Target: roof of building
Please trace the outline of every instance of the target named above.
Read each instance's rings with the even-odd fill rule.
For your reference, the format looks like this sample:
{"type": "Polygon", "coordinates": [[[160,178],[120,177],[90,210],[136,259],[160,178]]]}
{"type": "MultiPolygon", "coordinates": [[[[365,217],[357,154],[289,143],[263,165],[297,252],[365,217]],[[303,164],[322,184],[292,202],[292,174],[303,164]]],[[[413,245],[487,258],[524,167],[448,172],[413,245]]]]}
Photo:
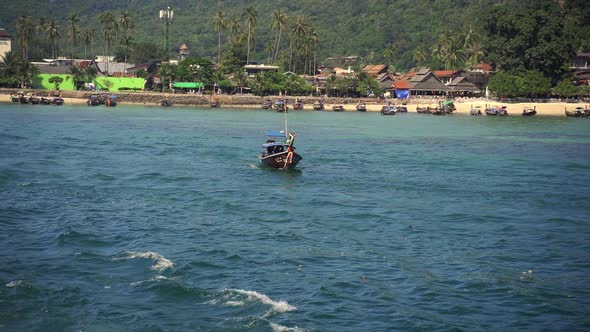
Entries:
{"type": "Polygon", "coordinates": [[[435,76],[433,72],[429,69],[421,69],[417,74],[409,80],[410,84],[410,88],[413,90],[432,91],[447,91],[450,89],[441,82],[439,78],[435,76]]]}
{"type": "Polygon", "coordinates": [[[56,75],[61,74],[70,74],[70,67],[68,66],[58,66],[46,63],[38,62],[33,62],[32,64],[36,66],[39,70],[39,73],[44,74],[52,74],[56,75]]]}
{"type": "Polygon", "coordinates": [[[438,78],[449,78],[455,76],[459,74],[459,71],[457,70],[435,70],[434,73],[438,78]]]}
{"type": "Polygon", "coordinates": [[[5,37],[9,38],[11,37],[9,32],[7,30],[0,28],[0,37],[5,37]]]}
{"type": "MultiPolygon", "coordinates": [[[[125,63],[113,62],[109,62],[108,65],[108,74],[119,73],[125,73],[128,68],[131,68],[135,66],[134,64],[125,63]]],[[[100,71],[104,73],[107,73],[107,64],[108,63],[100,61],[102,62],[96,62],[97,65],[100,71]]]]}
{"type": "Polygon", "coordinates": [[[402,89],[402,90],[406,89],[410,89],[410,82],[407,80],[399,80],[393,82],[392,87],[396,89],[402,89]]]}
{"type": "Polygon", "coordinates": [[[377,65],[368,65],[363,68],[363,71],[367,73],[369,76],[376,77],[380,74],[385,71],[386,72],[388,67],[384,64],[381,64],[377,65]]]}
{"type": "Polygon", "coordinates": [[[448,87],[455,91],[465,91],[474,92],[479,91],[478,87],[467,79],[466,77],[456,77],[449,83],[448,87]]]}

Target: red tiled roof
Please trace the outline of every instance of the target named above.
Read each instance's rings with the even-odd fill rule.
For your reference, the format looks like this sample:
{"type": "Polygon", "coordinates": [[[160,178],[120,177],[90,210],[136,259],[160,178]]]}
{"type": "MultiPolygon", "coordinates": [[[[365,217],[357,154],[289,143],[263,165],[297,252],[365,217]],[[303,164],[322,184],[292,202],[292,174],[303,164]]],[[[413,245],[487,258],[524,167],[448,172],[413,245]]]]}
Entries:
{"type": "Polygon", "coordinates": [[[435,76],[436,76],[439,78],[446,78],[451,77],[456,74],[457,74],[458,71],[456,70],[437,70],[433,72],[435,76]]]}
{"type": "Polygon", "coordinates": [[[406,80],[398,80],[400,81],[395,81],[392,86],[396,89],[410,89],[410,82],[406,80]]]}

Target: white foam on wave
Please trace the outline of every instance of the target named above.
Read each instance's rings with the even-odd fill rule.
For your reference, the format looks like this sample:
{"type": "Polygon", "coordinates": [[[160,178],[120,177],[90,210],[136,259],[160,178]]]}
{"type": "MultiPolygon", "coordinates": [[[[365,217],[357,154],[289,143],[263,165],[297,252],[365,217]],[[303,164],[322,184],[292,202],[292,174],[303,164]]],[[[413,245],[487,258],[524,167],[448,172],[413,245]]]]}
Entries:
{"type": "Polygon", "coordinates": [[[119,259],[130,259],[141,258],[155,260],[156,264],[155,264],[150,268],[154,270],[161,271],[166,269],[171,268],[175,265],[173,262],[161,255],[155,252],[126,252],[126,257],[119,259]]]}
{"type": "Polygon", "coordinates": [[[288,304],[286,301],[275,301],[271,299],[267,296],[254,291],[251,291],[239,289],[227,289],[227,291],[231,291],[248,296],[248,299],[256,299],[263,303],[271,306],[274,311],[279,312],[286,312],[296,310],[297,308],[288,304]]]}
{"type": "Polygon", "coordinates": [[[273,331],[278,332],[303,332],[307,330],[297,327],[288,327],[284,326],[274,323],[270,323],[270,325],[273,331]]]}
{"type": "Polygon", "coordinates": [[[244,304],[244,302],[242,301],[227,301],[223,304],[229,306],[243,306],[244,304]]]}
{"type": "Polygon", "coordinates": [[[151,279],[141,281],[133,282],[130,283],[131,286],[137,286],[142,284],[146,282],[158,281],[163,280],[174,280],[178,277],[164,277],[166,276],[157,275],[157,276],[150,278],[151,279]]]}
{"type": "Polygon", "coordinates": [[[14,288],[23,285],[24,281],[22,280],[15,280],[5,284],[5,286],[9,288],[14,288]]]}

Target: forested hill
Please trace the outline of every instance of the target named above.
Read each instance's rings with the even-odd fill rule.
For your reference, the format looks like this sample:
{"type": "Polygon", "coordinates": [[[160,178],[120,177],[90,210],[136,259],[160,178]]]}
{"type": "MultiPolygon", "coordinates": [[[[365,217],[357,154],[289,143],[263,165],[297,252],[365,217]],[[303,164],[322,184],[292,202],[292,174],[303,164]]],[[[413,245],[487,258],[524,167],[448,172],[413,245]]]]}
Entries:
{"type": "MultiPolygon", "coordinates": [[[[308,26],[315,30],[318,40],[316,51],[319,62],[326,57],[354,55],[362,57],[367,62],[390,62],[400,69],[406,69],[416,65],[416,49],[420,48],[425,52],[430,52],[442,35],[483,34],[483,21],[499,6],[512,6],[516,8],[531,8],[546,5],[557,6],[553,0],[321,0],[199,0],[192,1],[177,0],[125,0],[8,0],[0,13],[0,26],[15,34],[15,23],[18,16],[27,15],[38,21],[42,18],[59,20],[62,29],[60,47],[63,54],[67,44],[67,17],[74,13],[81,17],[80,27],[93,26],[96,30],[96,48],[100,50],[101,28],[97,18],[100,13],[111,10],[115,14],[127,10],[135,25],[134,42],[151,42],[163,46],[164,34],[164,24],[158,18],[159,10],[171,7],[176,13],[171,28],[171,46],[176,49],[183,43],[188,44],[192,55],[215,58],[217,54],[218,34],[213,28],[212,19],[221,10],[229,23],[232,17],[240,18],[242,33],[246,30],[243,16],[247,8],[252,7],[256,12],[255,31],[253,35],[252,60],[267,63],[269,47],[273,44],[272,14],[279,9],[287,15],[287,26],[282,41],[283,57],[288,49],[288,34],[297,18],[303,15],[308,26]]],[[[583,36],[587,46],[588,27],[590,20],[590,1],[586,0],[565,1],[564,10],[572,16],[572,25],[579,28],[578,36],[583,36]]],[[[222,32],[222,50],[229,47],[230,26],[222,32]]],[[[41,40],[38,45],[45,47],[46,57],[51,48],[41,40]]],[[[38,57],[43,54],[31,52],[38,57]]]]}

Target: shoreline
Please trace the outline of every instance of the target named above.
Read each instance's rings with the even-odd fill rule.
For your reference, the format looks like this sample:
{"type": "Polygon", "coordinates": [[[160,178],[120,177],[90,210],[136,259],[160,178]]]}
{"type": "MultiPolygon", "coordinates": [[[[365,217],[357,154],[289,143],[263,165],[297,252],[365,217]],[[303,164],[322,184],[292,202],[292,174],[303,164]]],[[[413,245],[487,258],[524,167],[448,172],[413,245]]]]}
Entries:
{"type": "MultiPolygon", "coordinates": [[[[135,93],[129,92],[115,93],[118,98],[118,103],[122,105],[151,106],[160,106],[160,101],[165,98],[172,100],[174,107],[197,107],[208,108],[211,100],[218,99],[222,108],[261,109],[261,104],[266,100],[285,99],[290,106],[298,99],[304,103],[305,107],[304,111],[313,111],[312,103],[321,98],[304,96],[299,97],[287,96],[268,96],[262,97],[250,95],[202,95],[143,92],[135,93]]],[[[455,114],[463,114],[468,115],[471,108],[479,105],[483,111],[487,106],[507,106],[509,115],[520,116],[524,107],[534,107],[537,111],[537,115],[544,116],[565,116],[565,110],[573,110],[578,107],[590,108],[590,105],[583,103],[550,102],[546,103],[503,103],[487,100],[465,100],[457,99],[455,103],[456,109],[455,114]]],[[[356,112],[356,104],[363,101],[366,105],[368,112],[379,112],[385,103],[383,100],[366,98],[355,99],[345,98],[324,98],[325,104],[325,112],[332,112],[332,105],[343,105],[346,112],[356,112]],[[350,101],[345,104],[345,100],[350,101]]],[[[62,97],[67,105],[86,105],[87,96],[94,92],[82,91],[62,91],[62,97]]],[[[439,99],[422,99],[414,98],[407,103],[408,113],[416,113],[416,107],[434,107],[439,99]]],[[[23,90],[15,89],[0,89],[0,102],[11,103],[10,94],[23,90]]],[[[39,90],[24,90],[25,92],[35,92],[39,94],[39,90]]],[[[399,104],[392,100],[391,105],[399,104]]],[[[47,89],[42,92],[48,93],[47,89]]]]}

